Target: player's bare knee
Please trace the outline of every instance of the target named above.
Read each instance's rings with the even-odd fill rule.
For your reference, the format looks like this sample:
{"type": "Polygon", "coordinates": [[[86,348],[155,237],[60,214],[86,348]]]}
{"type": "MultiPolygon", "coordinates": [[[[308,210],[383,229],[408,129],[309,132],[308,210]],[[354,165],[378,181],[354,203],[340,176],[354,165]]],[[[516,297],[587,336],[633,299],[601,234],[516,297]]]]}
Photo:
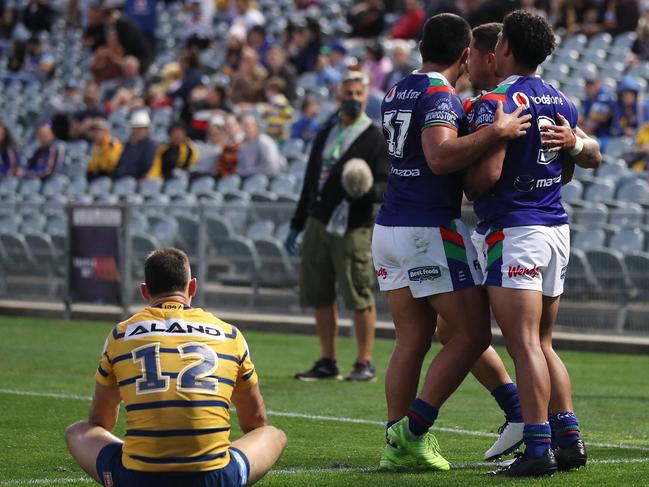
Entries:
{"type": "Polygon", "coordinates": [[[282,452],[285,448],[287,444],[288,439],[286,433],[282,430],[273,426],[269,426],[272,430],[275,437],[275,443],[278,444],[281,448],[282,452]]]}
{"type": "Polygon", "coordinates": [[[69,446],[84,433],[88,430],[88,423],[85,421],[77,421],[67,427],[64,433],[64,437],[66,442],[69,446]]]}

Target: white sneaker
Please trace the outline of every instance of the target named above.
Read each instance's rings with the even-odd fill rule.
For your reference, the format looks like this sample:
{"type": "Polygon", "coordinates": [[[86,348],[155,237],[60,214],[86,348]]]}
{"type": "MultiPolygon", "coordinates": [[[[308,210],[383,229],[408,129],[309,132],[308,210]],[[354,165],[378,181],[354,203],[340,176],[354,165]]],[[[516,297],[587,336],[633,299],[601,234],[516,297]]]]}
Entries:
{"type": "Polygon", "coordinates": [[[487,461],[494,460],[502,456],[510,453],[516,450],[523,442],[523,434],[524,422],[516,423],[505,422],[499,430],[499,437],[496,441],[485,453],[484,458],[487,461]]]}

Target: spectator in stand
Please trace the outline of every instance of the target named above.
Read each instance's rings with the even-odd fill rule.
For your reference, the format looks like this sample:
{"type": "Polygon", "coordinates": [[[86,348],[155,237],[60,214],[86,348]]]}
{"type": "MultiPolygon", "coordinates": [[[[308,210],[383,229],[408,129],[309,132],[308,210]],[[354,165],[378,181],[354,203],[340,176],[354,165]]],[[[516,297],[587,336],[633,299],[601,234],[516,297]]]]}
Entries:
{"type": "Polygon", "coordinates": [[[255,50],[258,54],[263,65],[267,68],[267,54],[272,44],[271,40],[267,36],[267,32],[264,25],[259,24],[251,27],[247,33],[247,45],[255,50]]]}
{"type": "Polygon", "coordinates": [[[87,24],[83,33],[82,42],[85,47],[92,50],[94,52],[100,47],[105,45],[106,41],[106,26],[104,20],[104,13],[100,2],[96,1],[89,4],[87,11],[87,24]]]}
{"type": "Polygon", "coordinates": [[[38,81],[42,83],[49,81],[53,77],[55,66],[55,61],[52,55],[45,52],[43,44],[38,37],[32,37],[27,41],[25,62],[23,66],[23,71],[30,74],[38,81]]]}
{"type": "Polygon", "coordinates": [[[119,11],[107,9],[105,16],[108,28],[107,39],[110,40],[111,36],[115,36],[118,44],[122,52],[122,56],[129,55],[136,57],[140,63],[140,68],[141,72],[146,73],[149,67],[152,56],[152,50],[147,38],[135,23],[126,17],[121,15],[119,11]]]}
{"type": "Polygon", "coordinates": [[[231,77],[238,70],[240,65],[243,47],[245,46],[245,32],[243,32],[243,27],[238,29],[231,29],[228,36],[225,57],[224,63],[222,67],[224,74],[231,77]]]}
{"type": "Polygon", "coordinates": [[[364,71],[368,74],[371,81],[371,91],[376,92],[382,92],[388,75],[393,71],[393,66],[391,61],[386,55],[381,43],[375,41],[367,42],[366,49],[366,57],[364,67],[364,71]]]}
{"type": "Polygon", "coordinates": [[[157,0],[126,0],[124,4],[124,14],[137,25],[147,38],[151,47],[154,47],[156,43],[155,35],[157,19],[157,14],[156,10],[157,4],[157,0]]]}
{"type": "Polygon", "coordinates": [[[294,48],[295,52],[291,55],[291,61],[300,74],[313,71],[315,69],[318,58],[323,42],[319,21],[316,19],[308,18],[305,25],[299,26],[295,31],[293,36],[294,48]]]}
{"type": "Polygon", "coordinates": [[[207,0],[187,0],[183,9],[185,16],[184,25],[180,36],[186,41],[186,47],[197,47],[200,51],[208,46],[212,25],[212,20],[214,12],[214,2],[207,0]]]}
{"type": "Polygon", "coordinates": [[[123,48],[120,43],[115,29],[108,29],[106,39],[105,45],[98,47],[95,51],[90,64],[90,70],[96,82],[100,83],[117,78],[122,74],[122,63],[125,53],[123,48]]]}
{"type": "Polygon", "coordinates": [[[45,123],[38,128],[37,134],[38,146],[27,162],[25,167],[21,172],[21,176],[26,177],[31,177],[46,178],[52,174],[63,170],[64,160],[64,151],[63,147],[59,145],[49,124],[45,123]]]}
{"type": "Polygon", "coordinates": [[[326,88],[333,92],[338,86],[342,78],[340,72],[331,66],[330,58],[331,48],[328,46],[322,46],[317,61],[315,69],[316,79],[317,86],[326,88]]]}
{"type": "Polygon", "coordinates": [[[646,62],[649,61],[649,10],[645,10],[643,16],[639,21],[637,31],[637,37],[632,46],[630,58],[629,62],[630,66],[636,66],[642,62],[646,62]]]}
{"type": "Polygon", "coordinates": [[[210,82],[209,86],[200,85],[195,88],[190,95],[189,101],[183,105],[181,116],[181,120],[188,125],[188,134],[191,139],[195,141],[205,141],[208,136],[210,120],[218,114],[231,111],[231,107],[224,87],[210,82]]]}
{"type": "Polygon", "coordinates": [[[8,41],[12,39],[16,28],[17,23],[16,12],[14,8],[5,5],[4,9],[0,18],[0,40],[4,41],[8,41]]]}
{"type": "Polygon", "coordinates": [[[224,142],[221,156],[219,157],[217,166],[218,176],[222,178],[237,173],[238,153],[244,138],[238,119],[234,115],[230,114],[225,117],[225,131],[226,137],[224,142]]]}
{"type": "Polygon", "coordinates": [[[343,44],[337,41],[334,41],[331,46],[331,52],[329,58],[330,64],[340,75],[341,79],[348,70],[349,69],[346,62],[346,57],[347,51],[343,44]]]}
{"type": "Polygon", "coordinates": [[[258,121],[254,115],[244,115],[242,119],[242,127],[244,135],[243,141],[239,149],[237,165],[237,173],[244,177],[256,174],[264,174],[268,176],[274,176],[280,173],[286,162],[280,153],[276,143],[272,138],[260,131],[258,121]]]}
{"type": "Polygon", "coordinates": [[[234,104],[238,104],[242,103],[247,104],[262,102],[264,99],[264,88],[267,77],[267,72],[259,62],[259,56],[255,50],[247,46],[242,49],[241,63],[238,70],[232,78],[230,98],[234,104]]]}
{"type": "Polygon", "coordinates": [[[268,49],[267,56],[267,68],[269,77],[280,77],[284,82],[286,87],[285,92],[287,98],[292,102],[296,99],[296,83],[297,73],[293,65],[287,61],[286,51],[279,45],[274,45],[268,49]]]}
{"type": "Polygon", "coordinates": [[[198,57],[195,53],[185,52],[180,57],[179,63],[182,76],[181,80],[170,87],[169,95],[173,98],[179,98],[183,100],[187,99],[193,89],[201,83],[202,73],[199,62],[198,57]]]}
{"type": "Polygon", "coordinates": [[[54,10],[48,5],[46,0],[30,0],[22,13],[22,23],[31,33],[38,33],[44,31],[50,31],[54,20],[54,10]]]}
{"type": "Polygon", "coordinates": [[[613,119],[617,104],[613,94],[608,89],[602,85],[600,77],[596,72],[586,74],[585,79],[586,82],[585,91],[586,96],[583,103],[583,120],[582,125],[587,134],[596,136],[599,140],[603,149],[610,138],[613,119]]]}
{"type": "Polygon", "coordinates": [[[70,127],[72,115],[82,110],[83,106],[82,96],[79,84],[74,80],[68,80],[65,85],[62,95],[56,95],[48,100],[43,111],[43,119],[52,120],[51,126],[57,139],[66,141],[70,139],[70,127]]]}
{"type": "Polygon", "coordinates": [[[6,125],[0,122],[0,177],[16,176],[20,175],[21,160],[19,151],[11,133],[6,125]]]}
{"type": "Polygon", "coordinates": [[[632,154],[626,154],[625,157],[629,163],[631,169],[637,172],[645,172],[649,170],[649,124],[644,124],[638,131],[638,133],[635,139],[635,149],[632,154]]]}
{"type": "Polygon", "coordinates": [[[133,113],[130,120],[131,128],[131,136],[129,140],[125,145],[119,160],[115,174],[115,178],[130,176],[138,180],[144,178],[150,169],[154,158],[156,154],[156,144],[150,136],[150,118],[147,110],[138,110],[133,113]]]}
{"type": "Polygon", "coordinates": [[[419,0],[404,0],[404,13],[395,24],[390,31],[389,36],[393,39],[418,39],[425,19],[425,12],[421,5],[419,0]]]}
{"type": "Polygon", "coordinates": [[[405,76],[411,73],[416,67],[411,60],[411,48],[407,41],[401,40],[395,40],[394,42],[392,55],[393,61],[393,67],[392,72],[387,75],[383,87],[383,91],[387,91],[405,76]]]}
{"type": "Polygon", "coordinates": [[[99,118],[105,118],[105,113],[101,104],[100,91],[98,84],[92,81],[88,81],[85,86],[83,93],[83,106],[80,111],[73,115],[70,126],[69,136],[71,140],[81,139],[92,140],[92,135],[90,132],[90,126],[94,119],[99,118]]]}
{"type": "Polygon", "coordinates": [[[209,123],[208,142],[200,145],[200,158],[194,170],[195,175],[208,175],[214,177],[218,177],[218,162],[223,152],[224,145],[226,141],[225,120],[222,115],[214,115],[209,123]]]}
{"type": "Polygon", "coordinates": [[[291,134],[291,139],[302,139],[307,145],[313,142],[320,128],[320,124],[318,118],[320,107],[317,101],[312,98],[305,98],[302,103],[300,118],[293,124],[291,134]]]}
{"type": "Polygon", "coordinates": [[[10,72],[17,73],[21,71],[25,63],[27,52],[26,42],[19,40],[14,40],[11,45],[10,51],[7,60],[7,68],[10,72]]]}
{"type": "Polygon", "coordinates": [[[263,116],[266,127],[266,133],[274,140],[279,143],[286,141],[289,136],[289,129],[292,121],[294,110],[284,93],[285,91],[285,82],[280,78],[275,77],[269,79],[266,84],[265,93],[267,102],[263,107],[263,116]]]}
{"type": "Polygon", "coordinates": [[[182,171],[189,172],[196,164],[200,157],[199,150],[191,140],[187,137],[186,130],[183,124],[176,122],[170,126],[168,131],[169,137],[169,141],[160,145],[157,150],[153,163],[147,175],[148,178],[158,178],[169,179],[173,177],[176,171],[182,171]]]}
{"type": "Polygon", "coordinates": [[[254,3],[250,0],[236,0],[235,2],[237,13],[232,22],[233,27],[239,25],[243,27],[247,33],[253,26],[260,25],[264,25],[266,21],[263,15],[256,7],[254,3]]]}
{"type": "Polygon", "coordinates": [[[355,37],[372,38],[377,37],[383,32],[385,25],[385,7],[382,0],[362,0],[356,2],[349,11],[347,19],[352,29],[350,37],[355,37]]]}
{"type": "Polygon", "coordinates": [[[641,95],[641,86],[633,77],[625,76],[618,86],[618,100],[616,109],[614,115],[611,132],[612,136],[622,136],[635,137],[639,128],[649,120],[649,100],[644,99],[641,95]]]}
{"type": "Polygon", "coordinates": [[[103,98],[111,104],[111,99],[116,96],[119,91],[124,89],[129,90],[133,95],[142,96],[144,89],[144,81],[140,73],[140,65],[138,59],[133,56],[126,56],[122,59],[121,66],[121,75],[114,79],[104,82],[101,87],[103,98]]]}
{"type": "Polygon", "coordinates": [[[91,131],[93,139],[93,144],[91,150],[91,154],[87,170],[87,178],[90,180],[103,176],[114,177],[119,160],[122,153],[123,147],[122,143],[115,137],[111,133],[108,124],[105,119],[96,119],[91,126],[91,131]]]}
{"type": "Polygon", "coordinates": [[[586,35],[592,35],[598,32],[603,31],[615,35],[624,32],[635,31],[637,27],[640,16],[640,8],[638,0],[606,0],[599,3],[599,9],[597,19],[597,23],[588,25],[585,31],[586,35]]]}

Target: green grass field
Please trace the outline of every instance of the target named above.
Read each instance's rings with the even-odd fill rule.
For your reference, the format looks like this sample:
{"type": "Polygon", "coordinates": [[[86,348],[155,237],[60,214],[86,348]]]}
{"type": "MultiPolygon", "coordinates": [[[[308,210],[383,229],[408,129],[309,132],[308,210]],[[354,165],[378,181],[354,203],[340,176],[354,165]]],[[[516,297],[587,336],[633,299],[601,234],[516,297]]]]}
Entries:
{"type": "MultiPolygon", "coordinates": [[[[544,479],[523,480],[495,479],[486,475],[490,467],[481,463],[482,455],[492,442],[494,433],[503,420],[492,397],[470,376],[442,410],[436,428],[444,456],[459,467],[448,473],[387,474],[376,471],[383,440],[385,407],[382,380],[392,345],[390,341],[377,341],[376,360],[379,382],[364,384],[339,382],[303,383],[292,379],[293,373],[310,365],[317,354],[316,338],[272,333],[248,333],[247,337],[258,372],[272,423],[286,431],[289,439],[288,448],[273,472],[258,485],[265,486],[413,486],[426,485],[459,486],[517,484],[572,486],[649,486],[649,357],[569,352],[561,353],[573,377],[575,405],[589,449],[591,462],[585,469],[544,479]]],[[[86,417],[94,382],[94,373],[105,336],[113,326],[107,323],[0,317],[0,485],[92,485],[69,455],[62,437],[66,424],[86,417]]],[[[340,339],[339,360],[347,373],[354,358],[353,340],[340,339]]],[[[116,433],[121,434],[124,426],[122,414],[116,433]]],[[[505,364],[513,370],[508,356],[505,364]]]]}

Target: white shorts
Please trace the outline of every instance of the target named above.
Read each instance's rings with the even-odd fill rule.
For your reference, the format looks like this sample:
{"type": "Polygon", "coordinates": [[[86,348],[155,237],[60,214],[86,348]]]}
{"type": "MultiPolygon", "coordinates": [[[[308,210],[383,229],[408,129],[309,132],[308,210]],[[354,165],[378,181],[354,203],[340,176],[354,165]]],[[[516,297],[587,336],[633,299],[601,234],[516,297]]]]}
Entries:
{"type": "Polygon", "coordinates": [[[570,249],[570,237],[568,224],[553,227],[541,226],[528,226],[514,227],[497,230],[490,230],[485,239],[487,259],[483,284],[509,288],[541,291],[544,296],[556,297],[562,294],[566,270],[568,265],[570,249]]]}
{"type": "Polygon", "coordinates": [[[476,251],[479,264],[482,271],[484,273],[486,266],[486,261],[487,249],[485,243],[486,234],[481,234],[474,230],[471,235],[471,240],[476,251]]]}
{"type": "Polygon", "coordinates": [[[381,292],[409,287],[413,297],[418,298],[469,288],[481,284],[482,274],[476,253],[466,228],[461,220],[455,220],[450,227],[389,227],[375,224],[373,235],[372,248],[375,271],[381,292]]]}

